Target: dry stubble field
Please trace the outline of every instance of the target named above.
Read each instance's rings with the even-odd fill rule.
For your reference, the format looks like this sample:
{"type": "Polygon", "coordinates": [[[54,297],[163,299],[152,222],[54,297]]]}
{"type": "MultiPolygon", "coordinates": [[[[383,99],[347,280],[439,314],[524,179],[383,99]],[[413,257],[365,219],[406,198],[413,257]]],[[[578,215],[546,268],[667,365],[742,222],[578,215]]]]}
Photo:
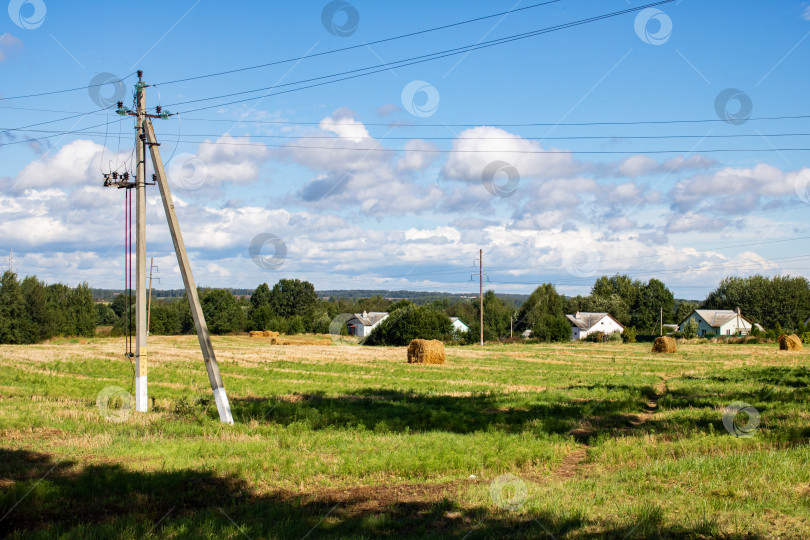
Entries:
{"type": "Polygon", "coordinates": [[[662,537],[789,538],[810,537],[808,353],[779,353],[774,345],[684,344],[672,355],[653,355],[648,344],[495,345],[449,348],[446,366],[406,365],[404,348],[372,348],[335,344],[323,337],[320,344],[269,345],[268,341],[239,336],[213,339],[236,422],[232,427],[219,424],[195,336],[150,338],[149,392],[154,401],[148,414],[128,413],[116,385],[132,393],[132,367],[123,354],[123,339],[57,340],[39,346],[0,346],[0,534],[18,538],[370,538],[374,537],[497,538],[653,538],[662,537]],[[754,407],[736,415],[737,437],[723,425],[724,410],[737,401],[754,407]]]}

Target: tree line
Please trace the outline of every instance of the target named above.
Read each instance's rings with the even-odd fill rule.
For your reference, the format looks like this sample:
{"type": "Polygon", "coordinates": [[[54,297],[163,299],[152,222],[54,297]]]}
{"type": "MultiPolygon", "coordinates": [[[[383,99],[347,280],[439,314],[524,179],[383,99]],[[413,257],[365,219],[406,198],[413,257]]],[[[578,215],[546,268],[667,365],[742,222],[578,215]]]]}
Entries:
{"type": "Polygon", "coordinates": [[[91,290],[87,284],[83,283],[73,289],[61,284],[46,285],[34,276],[28,276],[20,282],[14,272],[6,271],[0,280],[0,343],[9,344],[27,344],[39,342],[59,335],[74,336],[94,336],[96,329],[96,310],[91,290]]]}
{"type": "MultiPolygon", "coordinates": [[[[803,324],[810,314],[810,285],[804,277],[727,277],[701,302],[676,299],[664,283],[656,279],[641,281],[622,274],[597,278],[588,296],[568,297],[558,292],[553,284],[547,283],[538,286],[522,304],[513,297],[503,297],[490,290],[484,294],[484,340],[501,340],[531,330],[532,338],[543,341],[568,341],[572,328],[564,315],[579,312],[608,312],[633,333],[656,334],[660,324],[679,323],[695,309],[741,309],[744,316],[778,333],[807,331],[803,324]]],[[[310,333],[329,333],[332,321],[341,314],[377,311],[391,314],[364,342],[371,344],[401,345],[416,337],[474,343],[479,340],[479,299],[442,298],[418,305],[408,300],[392,300],[376,295],[366,298],[319,298],[312,284],[298,279],[282,279],[272,286],[261,284],[248,295],[234,295],[229,289],[198,289],[209,330],[214,334],[238,333],[252,330],[271,330],[287,334],[310,333]],[[471,330],[463,335],[453,333],[449,317],[459,317],[471,330]]],[[[97,326],[111,326],[111,335],[124,335],[127,331],[127,304],[134,322],[134,299],[130,294],[119,294],[110,302],[95,302],[86,282],[72,289],[62,284],[45,285],[33,275],[19,281],[16,274],[6,271],[0,282],[0,343],[33,343],[57,336],[94,336],[97,326]]],[[[152,300],[149,329],[152,335],[194,334],[195,329],[185,294],[176,298],[152,300]]],[[[134,333],[133,321],[129,330],[134,333]]]]}

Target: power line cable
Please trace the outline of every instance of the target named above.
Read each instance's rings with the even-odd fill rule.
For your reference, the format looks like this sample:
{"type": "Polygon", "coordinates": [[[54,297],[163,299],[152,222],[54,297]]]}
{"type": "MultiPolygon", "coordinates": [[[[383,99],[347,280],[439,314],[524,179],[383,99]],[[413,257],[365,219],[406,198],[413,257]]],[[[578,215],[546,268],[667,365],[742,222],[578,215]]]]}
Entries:
{"type": "Polygon", "coordinates": [[[368,42],[313,54],[229,70],[156,83],[160,85],[167,85],[242,72],[315,58],[323,56],[371,46],[405,38],[411,37],[481,21],[560,2],[562,0],[550,0],[548,1],[534,4],[484,16],[441,26],[368,42]]]}
{"type": "MultiPolygon", "coordinates": [[[[584,155],[671,154],[753,152],[763,153],[786,152],[808,152],[810,148],[798,147],[789,148],[770,147],[768,148],[723,148],[703,149],[698,151],[694,149],[669,149],[647,150],[643,149],[621,150],[525,150],[503,149],[422,149],[416,150],[423,153],[446,154],[466,154],[493,153],[527,155],[555,155],[559,154],[584,155]]],[[[247,143],[216,141],[204,141],[177,139],[179,143],[231,146],[247,146],[284,149],[291,148],[310,150],[382,152],[390,153],[410,151],[404,148],[395,148],[379,147],[375,148],[357,147],[332,147],[328,146],[252,143],[247,143]]],[[[88,130],[106,125],[102,123],[79,129],[59,132],[49,135],[4,143],[4,146],[27,143],[70,134],[80,134],[99,137],[103,133],[87,133],[88,130]]],[[[15,128],[7,131],[23,131],[23,128],[15,128]]]]}
{"type": "MultiPolygon", "coordinates": [[[[709,270],[728,266],[729,262],[706,265],[701,265],[671,269],[644,270],[626,273],[630,277],[634,277],[663,274],[678,273],[697,270],[698,271],[709,270]]],[[[555,284],[577,284],[584,280],[591,280],[595,276],[579,277],[554,280],[555,284]]],[[[810,254],[780,258],[768,259],[767,262],[782,261],[786,262],[791,261],[802,260],[810,258],[810,254]]],[[[493,278],[492,283],[498,283],[507,285],[512,284],[536,285],[539,281],[499,281],[493,278]]],[[[751,261],[740,263],[733,263],[738,267],[742,267],[762,264],[757,261],[751,261]]]]}
{"type": "MultiPolygon", "coordinates": [[[[621,121],[600,121],[571,123],[553,122],[518,123],[491,123],[485,122],[469,123],[417,124],[400,122],[384,123],[362,122],[363,126],[385,127],[390,128],[417,128],[434,127],[438,128],[455,127],[465,128],[480,127],[578,127],[611,126],[660,125],[692,124],[707,123],[727,123],[727,120],[716,118],[706,119],[621,121]]],[[[325,121],[308,121],[304,122],[286,121],[271,121],[224,118],[211,119],[207,118],[198,118],[183,116],[184,120],[189,121],[238,123],[268,125],[283,125],[320,126],[325,121]]],[[[809,115],[789,115],[754,117],[748,118],[745,122],[792,120],[803,120],[810,119],[809,115]]],[[[92,112],[64,111],[50,111],[77,115],[104,114],[106,109],[92,112]]],[[[342,122],[326,122],[330,126],[356,126],[357,122],[346,123],[342,122]]],[[[24,130],[25,126],[18,128],[0,128],[5,131],[17,131],[24,130]]],[[[541,137],[551,139],[555,137],[541,137]]],[[[700,137],[698,134],[692,137],[700,137]]],[[[1,109],[10,107],[0,107],[1,109]]]]}
{"type": "Polygon", "coordinates": [[[79,87],[35,93],[24,95],[5,97],[0,98],[0,102],[13,100],[52,95],[71,92],[104,86],[108,84],[122,83],[137,73],[134,72],[118,80],[106,81],[102,83],[87,85],[79,87]]]}
{"type": "MultiPolygon", "coordinates": [[[[409,66],[499,45],[565,29],[587,24],[675,1],[676,0],[661,0],[653,3],[575,21],[494,40],[409,58],[393,62],[385,63],[303,80],[266,87],[174,103],[170,107],[219,99],[280,88],[320,80],[321,82],[263,95],[262,98],[272,96],[279,95],[348,80],[398,68],[409,66]],[[326,81],[322,79],[333,79],[326,81]]],[[[188,113],[250,101],[257,98],[251,97],[183,111],[180,113],[188,113]]]]}
{"type": "MultiPolygon", "coordinates": [[[[810,133],[751,133],[747,134],[722,134],[712,135],[700,134],[666,135],[620,136],[559,136],[525,137],[516,136],[506,137],[447,137],[401,136],[386,136],[378,138],[368,137],[378,141],[399,140],[438,140],[461,141],[497,140],[512,141],[526,140],[531,141],[556,140],[618,140],[619,142],[623,139],[634,140],[700,139],[768,138],[791,137],[810,137],[810,133]]],[[[252,134],[244,135],[227,135],[231,138],[236,139],[244,138],[261,139],[305,140],[346,140],[346,138],[334,135],[324,136],[305,136],[252,134]]],[[[185,133],[184,137],[221,137],[223,133],[185,133]]],[[[60,130],[25,130],[9,129],[9,131],[23,131],[35,133],[65,133],[60,130]]],[[[88,135],[101,135],[103,132],[83,132],[88,135]]]]}
{"type": "MultiPolygon", "coordinates": [[[[810,151],[810,148],[782,148],[771,147],[762,149],[754,148],[725,148],[696,150],[692,149],[635,150],[522,150],[500,149],[422,149],[414,150],[422,153],[449,154],[459,153],[464,154],[491,153],[503,153],[524,155],[581,154],[615,155],[626,154],[711,153],[750,152],[801,152],[810,151]]],[[[246,146],[287,149],[292,148],[311,150],[349,151],[376,152],[406,152],[410,150],[403,148],[394,148],[380,147],[376,148],[315,146],[311,145],[280,145],[261,143],[236,143],[238,142],[180,140],[179,142],[194,144],[202,144],[218,146],[246,146]]]]}
{"type": "MultiPolygon", "coordinates": [[[[483,127],[576,127],[609,126],[655,125],[714,123],[727,123],[727,120],[716,118],[708,119],[666,120],[638,121],[606,121],[567,123],[563,122],[525,123],[453,123],[429,124],[422,123],[418,124],[398,122],[390,123],[363,123],[363,126],[372,126],[392,128],[410,128],[433,127],[439,128],[454,127],[464,128],[483,127]]],[[[215,119],[184,117],[186,121],[218,122],[256,124],[297,125],[321,125],[324,121],[310,122],[271,121],[219,118],[215,119]]],[[[810,118],[810,115],[790,115],[763,117],[749,117],[745,122],[776,120],[804,120],[810,118]]],[[[356,126],[356,123],[327,122],[331,126],[356,126]]]]}
{"type": "MultiPolygon", "coordinates": [[[[54,120],[40,122],[14,128],[9,128],[3,131],[0,131],[0,134],[7,133],[11,131],[20,131],[35,127],[54,123],[72,119],[95,114],[101,111],[95,110],[90,112],[80,113],[54,120]]],[[[116,105],[111,105],[101,110],[106,111],[116,105]]],[[[92,127],[98,127],[104,125],[103,123],[92,127]]],[[[71,132],[65,132],[66,135],[71,132]]]]}
{"type": "MultiPolygon", "coordinates": [[[[560,2],[563,0],[550,0],[543,2],[516,8],[475,18],[399,35],[313,54],[280,60],[234,69],[154,83],[153,86],[162,85],[169,85],[242,72],[315,58],[407,38],[447,29],[532,9],[560,2]]],[[[99,87],[109,84],[121,83],[136,74],[133,73],[121,79],[92,85],[0,98],[0,102],[5,101],[51,95],[89,89],[95,87],[99,87]]],[[[17,108],[22,110],[37,110],[37,109],[17,108]]],[[[2,107],[6,108],[16,108],[18,107],[2,107]]]]}

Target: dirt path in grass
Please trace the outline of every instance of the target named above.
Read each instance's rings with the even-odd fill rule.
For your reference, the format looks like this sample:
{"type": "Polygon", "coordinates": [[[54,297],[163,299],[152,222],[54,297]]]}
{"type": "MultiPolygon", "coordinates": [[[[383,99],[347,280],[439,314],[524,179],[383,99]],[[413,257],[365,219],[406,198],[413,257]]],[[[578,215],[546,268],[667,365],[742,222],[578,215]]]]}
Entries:
{"type": "MultiPolygon", "coordinates": [[[[558,467],[554,469],[549,478],[553,481],[562,481],[583,475],[587,456],[587,451],[590,446],[590,439],[597,433],[594,429],[579,427],[568,432],[582,445],[566,456],[558,467]]],[[[667,379],[662,379],[655,388],[655,393],[647,402],[642,413],[627,415],[626,421],[631,431],[639,428],[651,419],[658,409],[658,402],[667,392],[667,379]]]]}
{"type": "Polygon", "coordinates": [[[663,379],[655,388],[656,392],[645,405],[644,412],[638,415],[630,415],[628,418],[628,422],[632,428],[637,428],[649,421],[658,409],[658,401],[667,393],[667,379],[663,379]]]}
{"type": "MultiPolygon", "coordinates": [[[[470,486],[485,484],[486,480],[478,478],[440,483],[430,483],[366,486],[343,488],[322,489],[315,493],[303,495],[306,499],[318,501],[328,500],[332,503],[337,503],[349,512],[376,510],[393,505],[440,500],[444,497],[463,490],[470,486]]],[[[586,439],[596,434],[584,428],[577,428],[577,432],[583,436],[587,433],[587,438],[577,438],[582,441],[581,445],[566,456],[559,465],[549,473],[533,477],[523,477],[538,482],[563,482],[569,479],[587,477],[587,451],[590,446],[586,439]]],[[[663,379],[655,388],[655,394],[649,399],[641,413],[627,416],[626,421],[631,429],[637,429],[652,418],[658,407],[658,401],[667,393],[667,380],[663,379]]],[[[293,494],[287,495],[301,497],[301,493],[293,494]]]]}

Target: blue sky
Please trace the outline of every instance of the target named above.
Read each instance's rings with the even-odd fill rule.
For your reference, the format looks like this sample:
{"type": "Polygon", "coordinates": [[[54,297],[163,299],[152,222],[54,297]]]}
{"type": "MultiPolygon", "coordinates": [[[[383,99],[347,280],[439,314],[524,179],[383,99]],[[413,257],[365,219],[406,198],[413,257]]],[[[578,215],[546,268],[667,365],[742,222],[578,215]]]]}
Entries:
{"type": "MultiPolygon", "coordinates": [[[[810,3],[788,0],[776,2],[684,0],[445,58],[306,89],[302,81],[521,34],[653,3],[633,0],[561,0],[537,7],[540,2],[390,2],[218,3],[205,0],[131,3],[12,0],[0,26],[0,97],[0,132],[0,252],[14,249],[17,271],[52,281],[121,288],[123,280],[123,193],[100,187],[102,171],[132,169],[133,123],[99,107],[120,97],[130,106],[134,70],[144,69],[149,108],[159,104],[178,115],[155,124],[197,281],[200,285],[248,287],[290,276],[311,280],[319,289],[346,288],[472,291],[472,262],[483,248],[490,287],[501,292],[527,292],[547,280],[567,294],[587,293],[596,276],[621,272],[645,279],[658,276],[681,297],[701,298],[727,274],[808,275],[810,152],[781,150],[809,148],[807,119],[761,119],[809,114],[810,3]],[[349,50],[220,76],[170,83],[176,80],[353,47],[349,50]],[[512,10],[509,14],[378,44],[370,42],[512,10]],[[126,87],[87,87],[105,72],[107,80],[126,77],[126,87]],[[211,97],[274,86],[253,94],[199,101],[211,97]],[[18,96],[73,88],[78,91],[24,98],[18,96]],[[696,123],[617,123],[702,119],[696,123]],[[251,258],[251,241],[260,254],[251,258]]],[[[148,254],[158,261],[161,288],[182,287],[155,187],[148,192],[148,254]]]]}

